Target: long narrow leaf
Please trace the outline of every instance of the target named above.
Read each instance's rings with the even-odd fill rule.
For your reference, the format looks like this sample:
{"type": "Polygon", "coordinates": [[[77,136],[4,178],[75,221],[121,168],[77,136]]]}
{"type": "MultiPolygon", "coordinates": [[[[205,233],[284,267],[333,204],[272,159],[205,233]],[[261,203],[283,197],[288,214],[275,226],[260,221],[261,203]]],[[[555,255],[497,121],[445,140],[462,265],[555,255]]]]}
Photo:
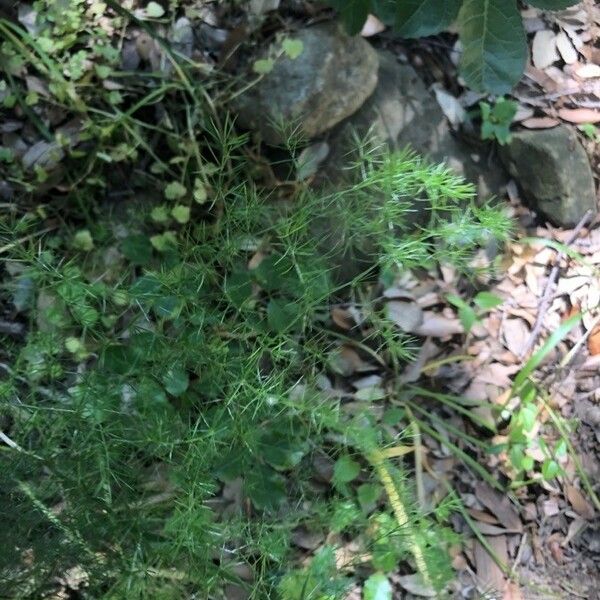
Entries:
{"type": "Polygon", "coordinates": [[[516,394],[532,373],[567,334],[580,322],[582,318],[580,314],[576,314],[565,321],[555,330],[538,351],[532,355],[516,377],[513,386],[513,393],[516,394]]]}

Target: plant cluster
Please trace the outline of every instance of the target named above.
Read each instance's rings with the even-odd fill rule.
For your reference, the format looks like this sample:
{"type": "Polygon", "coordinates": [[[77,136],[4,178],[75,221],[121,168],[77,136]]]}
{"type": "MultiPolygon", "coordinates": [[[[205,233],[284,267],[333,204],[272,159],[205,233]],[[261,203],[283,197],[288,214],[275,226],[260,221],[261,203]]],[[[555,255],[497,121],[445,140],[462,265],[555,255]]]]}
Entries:
{"type": "MultiPolygon", "coordinates": [[[[524,69],[527,56],[527,44],[517,0],[329,0],[329,4],[338,10],[350,33],[359,33],[369,13],[375,14],[386,24],[393,27],[399,36],[411,38],[427,36],[439,33],[456,23],[462,47],[460,70],[467,85],[473,89],[498,94],[507,93],[518,81],[524,69]]],[[[575,4],[574,0],[530,0],[528,4],[543,10],[561,10],[575,4]]]]}
{"type": "MultiPolygon", "coordinates": [[[[35,160],[31,166],[5,148],[0,156],[17,198],[2,217],[0,302],[28,326],[24,340],[3,336],[0,354],[0,422],[3,435],[0,504],[6,534],[0,564],[5,593],[18,598],[40,598],[59,583],[90,598],[223,598],[229,585],[246,588],[252,598],[338,598],[355,578],[367,578],[365,598],[389,598],[392,590],[386,575],[403,560],[418,570],[428,586],[441,591],[449,576],[446,549],[456,538],[443,524],[454,503],[451,495],[428,515],[414,507],[408,472],[390,460],[407,430],[405,409],[372,410],[377,395],[360,395],[350,409],[343,394],[334,394],[323,385],[324,375],[340,376],[339,356],[347,339],[332,324],[329,308],[357,293],[361,282],[340,289],[332,274],[337,258],[351,248],[366,254],[381,279],[389,281],[408,269],[428,268],[442,260],[466,269],[477,246],[506,235],[508,222],[499,210],[475,205],[472,187],[442,167],[432,166],[408,153],[383,154],[362,143],[345,187],[314,189],[299,180],[282,202],[257,167],[251,143],[211,101],[214,82],[193,85],[189,66],[174,59],[173,78],[116,73],[115,49],[104,43],[95,68],[88,68],[96,18],[103,17],[102,3],[72,3],[62,13],[51,3],[38,3],[39,36],[3,21],[2,63],[5,69],[3,110],[34,124],[27,140],[34,147],[36,130],[61,160],[35,160]],[[302,529],[328,538],[307,567],[295,566],[293,547],[294,533],[302,529]],[[371,559],[341,566],[334,546],[350,535],[361,539],[361,553],[371,559]],[[70,139],[41,116],[54,107],[81,124],[70,139]],[[32,99],[23,68],[48,84],[43,95],[32,99]],[[83,76],[70,65],[80,51],[87,52],[83,76]],[[110,81],[99,95],[90,93],[90,82],[105,81],[110,81]],[[419,204],[422,217],[415,228],[413,214],[419,204]],[[59,46],[51,49],[42,41],[47,35],[59,46]],[[328,231],[327,244],[314,231],[328,231]]],[[[380,353],[407,360],[408,339],[398,334],[371,339],[380,353]]],[[[364,312],[376,320],[380,305],[366,292],[364,312]]],[[[287,154],[290,171],[299,169],[295,142],[287,154]]]]}

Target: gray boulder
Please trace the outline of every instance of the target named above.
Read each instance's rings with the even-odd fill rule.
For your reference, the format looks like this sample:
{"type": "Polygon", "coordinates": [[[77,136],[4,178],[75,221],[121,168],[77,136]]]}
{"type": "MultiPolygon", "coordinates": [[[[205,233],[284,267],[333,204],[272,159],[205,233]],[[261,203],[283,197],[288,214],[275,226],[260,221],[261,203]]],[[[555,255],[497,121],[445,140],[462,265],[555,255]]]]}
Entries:
{"type": "Polygon", "coordinates": [[[521,188],[526,198],[534,208],[555,225],[566,227],[574,227],[589,209],[597,213],[597,201],[592,172],[586,152],[578,140],[575,132],[568,126],[562,125],[551,129],[516,132],[510,141],[501,151],[502,160],[521,188]]]}
{"type": "Polygon", "coordinates": [[[380,50],[378,81],[375,91],[359,110],[336,129],[328,140],[331,148],[329,165],[331,178],[335,178],[339,168],[343,167],[344,157],[352,150],[356,133],[360,137],[368,136],[377,144],[383,144],[391,150],[399,150],[409,147],[436,163],[444,162],[454,171],[477,185],[482,197],[498,194],[507,180],[502,168],[487,168],[483,160],[478,160],[472,148],[458,140],[452,133],[447,119],[433,94],[427,88],[412,66],[399,63],[391,53],[380,50]]]}
{"type": "Polygon", "coordinates": [[[279,123],[292,128],[296,126],[308,140],[329,130],[356,111],[372,93],[376,86],[378,61],[377,54],[362,37],[348,37],[337,24],[327,23],[303,29],[292,36],[302,41],[304,50],[295,60],[284,56],[276,60],[273,70],[247,92],[241,96],[235,106],[238,124],[245,128],[259,131],[266,142],[273,144],[280,144],[285,141],[279,123]]]}

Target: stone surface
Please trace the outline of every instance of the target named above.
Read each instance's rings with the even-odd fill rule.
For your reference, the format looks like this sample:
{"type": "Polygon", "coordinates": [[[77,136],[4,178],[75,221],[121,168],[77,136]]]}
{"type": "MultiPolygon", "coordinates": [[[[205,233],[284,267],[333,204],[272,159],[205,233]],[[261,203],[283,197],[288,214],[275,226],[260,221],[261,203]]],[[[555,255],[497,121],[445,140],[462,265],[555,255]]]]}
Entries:
{"type": "Polygon", "coordinates": [[[524,131],[513,134],[511,141],[501,150],[501,156],[509,171],[515,179],[533,208],[543,215],[556,226],[574,227],[589,209],[597,213],[597,200],[592,173],[586,152],[578,140],[575,132],[568,126],[562,125],[552,129],[524,131]]]}
{"type": "Polygon", "coordinates": [[[434,162],[444,162],[456,172],[477,185],[481,196],[497,195],[507,180],[502,168],[497,164],[490,168],[481,160],[477,161],[471,148],[454,137],[447,119],[433,94],[427,88],[411,65],[400,64],[392,54],[381,50],[379,57],[378,83],[374,92],[359,110],[336,129],[328,141],[332,149],[330,163],[333,167],[333,176],[337,165],[343,166],[343,158],[352,148],[353,131],[361,137],[369,136],[377,143],[383,143],[392,150],[399,150],[409,147],[434,162]]]}
{"type": "MultiPolygon", "coordinates": [[[[363,139],[368,137],[377,146],[382,145],[392,150],[401,150],[409,146],[435,163],[444,162],[456,172],[476,184],[481,198],[487,199],[493,195],[499,195],[507,179],[499,160],[491,167],[474,159],[471,148],[454,137],[447,120],[437,101],[411,66],[400,64],[391,53],[383,51],[378,53],[379,59],[378,83],[373,93],[360,109],[334,129],[327,137],[330,153],[325,166],[320,169],[320,175],[334,185],[340,185],[347,176],[348,155],[356,148],[356,136],[363,139]]],[[[374,247],[373,240],[362,240],[362,250],[344,245],[339,225],[333,218],[322,222],[314,223],[315,235],[322,240],[322,247],[329,251],[331,270],[336,282],[346,284],[374,263],[369,249],[374,247]]],[[[425,198],[416,198],[409,218],[414,225],[427,217],[429,204],[425,198]]]]}
{"type": "Polygon", "coordinates": [[[276,60],[273,70],[247,92],[240,97],[235,107],[238,117],[237,123],[245,128],[259,131],[266,142],[279,145],[284,141],[281,130],[274,123],[282,122],[287,128],[297,125],[306,138],[310,139],[329,130],[360,108],[373,91],[377,83],[378,60],[376,52],[362,37],[348,37],[337,24],[326,23],[304,29],[291,36],[303,42],[303,52],[295,60],[284,56],[276,60]]]}

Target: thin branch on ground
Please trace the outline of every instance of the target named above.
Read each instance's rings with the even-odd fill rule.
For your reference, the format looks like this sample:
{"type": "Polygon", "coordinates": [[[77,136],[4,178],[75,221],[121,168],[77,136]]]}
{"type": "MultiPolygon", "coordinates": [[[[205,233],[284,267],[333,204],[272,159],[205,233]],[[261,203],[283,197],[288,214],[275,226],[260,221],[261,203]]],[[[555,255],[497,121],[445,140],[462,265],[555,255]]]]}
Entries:
{"type": "MultiPolygon", "coordinates": [[[[559,252],[557,258],[548,278],[544,290],[539,307],[536,319],[529,338],[521,351],[520,358],[523,359],[529,354],[535,345],[540,334],[543,322],[550,306],[554,293],[554,289],[559,277],[561,261],[567,256],[564,252],[559,252]]],[[[591,211],[587,211],[573,230],[571,235],[564,245],[569,246],[575,242],[581,233],[581,232],[593,215],[591,211]]]]}

